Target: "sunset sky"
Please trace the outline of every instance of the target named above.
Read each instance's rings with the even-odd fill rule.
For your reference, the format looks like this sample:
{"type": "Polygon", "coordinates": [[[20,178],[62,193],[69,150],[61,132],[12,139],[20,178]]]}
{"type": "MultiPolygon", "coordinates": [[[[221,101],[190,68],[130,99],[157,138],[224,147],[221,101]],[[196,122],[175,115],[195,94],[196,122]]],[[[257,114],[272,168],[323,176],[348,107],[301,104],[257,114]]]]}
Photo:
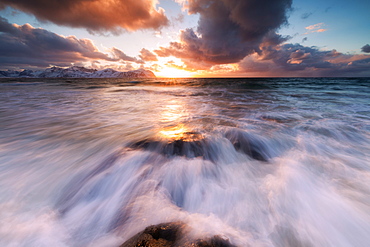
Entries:
{"type": "Polygon", "coordinates": [[[68,67],[74,65],[100,69],[109,67],[117,70],[124,71],[140,68],[151,69],[157,76],[170,77],[184,77],[195,76],[199,77],[298,76],[370,76],[370,0],[345,1],[341,0],[312,1],[296,0],[118,0],[0,0],[0,70],[11,69],[41,69],[52,66],[68,67]]]}

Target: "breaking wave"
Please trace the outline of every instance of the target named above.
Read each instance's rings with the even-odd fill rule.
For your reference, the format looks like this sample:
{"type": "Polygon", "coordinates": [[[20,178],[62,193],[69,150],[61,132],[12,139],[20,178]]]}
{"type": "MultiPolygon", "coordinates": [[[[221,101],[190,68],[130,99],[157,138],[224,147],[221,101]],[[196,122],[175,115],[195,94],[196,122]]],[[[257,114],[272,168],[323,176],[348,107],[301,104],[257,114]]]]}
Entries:
{"type": "Polygon", "coordinates": [[[258,82],[238,79],[233,85],[232,79],[213,85],[211,80],[194,80],[165,86],[154,83],[138,83],[126,85],[104,83],[105,87],[67,86],[60,81],[27,84],[7,83],[0,84],[0,219],[0,246],[118,246],[148,226],[168,222],[182,222],[188,226],[187,237],[192,239],[207,238],[217,235],[237,246],[367,246],[370,241],[370,119],[369,84],[355,80],[303,79],[271,79],[258,82]]]}

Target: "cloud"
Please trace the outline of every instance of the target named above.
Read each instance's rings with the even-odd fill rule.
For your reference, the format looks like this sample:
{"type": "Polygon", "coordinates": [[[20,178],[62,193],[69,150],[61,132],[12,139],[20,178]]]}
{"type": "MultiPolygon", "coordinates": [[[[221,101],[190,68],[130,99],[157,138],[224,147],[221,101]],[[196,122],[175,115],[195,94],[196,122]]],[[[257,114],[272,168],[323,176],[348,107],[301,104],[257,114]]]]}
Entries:
{"type": "Polygon", "coordinates": [[[313,30],[321,28],[324,24],[325,23],[319,23],[305,27],[305,29],[309,30],[313,30]]]}
{"type": "Polygon", "coordinates": [[[122,51],[114,47],[111,49],[113,56],[114,54],[114,58],[116,58],[118,60],[133,62],[138,63],[144,63],[144,61],[140,60],[138,60],[138,59],[127,55],[122,51]]]}
{"type": "Polygon", "coordinates": [[[77,63],[89,61],[100,60],[114,62],[124,61],[141,62],[135,58],[129,57],[117,48],[112,48],[110,54],[106,54],[99,51],[92,41],[88,39],[79,39],[74,36],[65,37],[40,28],[35,28],[28,24],[22,25],[11,24],[5,19],[0,16],[0,65],[9,67],[28,66],[47,67],[51,65],[64,66],[69,66],[73,63],[77,63]]]}
{"type": "Polygon", "coordinates": [[[0,0],[0,8],[7,6],[32,14],[42,21],[49,21],[59,25],[82,28],[85,28],[92,32],[104,32],[109,31],[114,33],[118,33],[122,29],[131,31],[141,29],[157,29],[168,24],[168,20],[163,9],[156,9],[157,0],[62,0],[64,1],[52,0],[45,1],[43,0],[0,0]]]}
{"type": "Polygon", "coordinates": [[[265,36],[276,30],[283,24],[287,22],[286,12],[291,9],[292,0],[277,0],[273,1],[267,0],[221,0],[217,1],[209,0],[191,0],[185,1],[181,1],[190,14],[200,14],[197,30],[190,29],[182,30],[179,37],[180,41],[171,43],[166,47],[162,47],[154,52],[160,57],[174,56],[182,59],[189,68],[208,68],[217,64],[234,63],[239,61],[256,50],[265,36]]]}
{"type": "Polygon", "coordinates": [[[368,44],[364,45],[361,49],[361,51],[366,53],[370,53],[370,45],[368,44]]]}
{"type": "Polygon", "coordinates": [[[140,55],[139,56],[142,60],[147,61],[158,61],[158,59],[156,55],[150,51],[144,48],[140,51],[140,55]]]}
{"type": "Polygon", "coordinates": [[[335,50],[327,51],[322,51],[315,47],[309,47],[298,44],[289,44],[277,45],[261,44],[261,53],[256,53],[239,63],[242,72],[257,73],[264,76],[348,76],[356,75],[361,76],[370,76],[370,55],[353,55],[340,53],[335,50]]]}
{"type": "Polygon", "coordinates": [[[323,23],[319,23],[305,27],[306,31],[307,30],[309,31],[303,34],[306,34],[318,32],[321,33],[319,32],[324,32],[328,30],[321,27],[325,26],[325,24],[323,23]]]}
{"type": "Polygon", "coordinates": [[[307,19],[314,13],[310,12],[305,12],[307,13],[303,13],[301,16],[301,19],[307,19]]]}

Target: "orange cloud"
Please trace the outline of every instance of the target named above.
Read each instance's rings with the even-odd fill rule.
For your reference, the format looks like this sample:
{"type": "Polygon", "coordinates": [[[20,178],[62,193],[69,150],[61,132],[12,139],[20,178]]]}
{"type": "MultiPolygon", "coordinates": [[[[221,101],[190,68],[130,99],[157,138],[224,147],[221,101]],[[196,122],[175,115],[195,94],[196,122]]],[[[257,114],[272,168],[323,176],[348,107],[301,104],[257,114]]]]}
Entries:
{"type": "Polygon", "coordinates": [[[103,32],[108,31],[116,33],[123,29],[131,31],[141,29],[157,29],[168,24],[168,20],[164,13],[164,9],[156,9],[157,0],[68,0],[60,1],[50,0],[46,1],[42,0],[19,0],[15,1],[11,0],[0,0],[0,7],[9,6],[22,11],[32,14],[42,21],[49,21],[61,25],[85,28],[92,32],[103,32]]]}
{"type": "Polygon", "coordinates": [[[308,30],[308,32],[304,33],[306,35],[312,33],[318,32],[319,33],[327,31],[327,29],[321,28],[326,25],[323,23],[319,23],[305,27],[306,30],[308,30]]]}
{"type": "Polygon", "coordinates": [[[144,61],[158,61],[157,56],[155,54],[148,50],[144,48],[140,51],[140,53],[139,57],[144,61]]]}
{"type": "Polygon", "coordinates": [[[325,23],[319,23],[305,27],[305,29],[310,30],[320,29],[324,24],[325,23]]]}

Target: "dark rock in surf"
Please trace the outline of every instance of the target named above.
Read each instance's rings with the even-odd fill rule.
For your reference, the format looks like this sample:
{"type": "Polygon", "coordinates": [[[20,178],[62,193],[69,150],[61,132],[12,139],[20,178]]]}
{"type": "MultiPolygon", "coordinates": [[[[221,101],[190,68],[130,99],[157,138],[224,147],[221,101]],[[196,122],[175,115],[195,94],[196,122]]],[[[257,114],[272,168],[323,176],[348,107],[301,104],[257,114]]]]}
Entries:
{"type": "MultiPolygon", "coordinates": [[[[185,139],[164,140],[146,139],[129,144],[129,148],[135,149],[141,149],[161,154],[167,157],[182,156],[182,157],[191,158],[201,157],[206,160],[209,160],[213,162],[217,161],[219,157],[219,152],[216,141],[215,143],[203,137],[199,138],[200,134],[197,138],[190,139],[184,138],[185,139]]],[[[268,147],[262,140],[250,134],[240,130],[234,129],[225,133],[225,137],[230,141],[236,150],[243,153],[256,160],[267,162],[271,156],[268,152],[268,147]]]]}
{"type": "Polygon", "coordinates": [[[214,236],[210,238],[193,240],[188,239],[185,235],[186,229],[186,225],[181,222],[172,222],[168,223],[164,223],[147,227],[144,231],[140,232],[125,242],[119,247],[234,247],[229,241],[224,239],[219,236],[214,236]]]}
{"type": "Polygon", "coordinates": [[[271,158],[268,152],[268,148],[265,143],[254,136],[243,131],[235,129],[228,131],[225,133],[225,137],[233,144],[234,148],[238,151],[246,154],[252,158],[256,160],[267,162],[269,158],[271,158]]]}
{"type": "Polygon", "coordinates": [[[202,158],[213,161],[217,160],[217,154],[212,153],[209,147],[211,145],[208,141],[204,139],[196,140],[184,140],[182,139],[166,141],[161,141],[149,139],[145,139],[147,140],[142,140],[131,144],[129,147],[133,149],[141,149],[153,152],[156,152],[163,155],[167,157],[180,156],[188,158],[204,157],[202,158]]]}
{"type": "Polygon", "coordinates": [[[176,240],[180,238],[181,230],[180,230],[184,225],[178,222],[173,222],[171,223],[165,223],[153,226],[146,227],[144,231],[140,232],[125,242],[119,247],[138,247],[136,246],[145,247],[168,247],[172,246],[176,240]]]}
{"type": "Polygon", "coordinates": [[[229,241],[224,239],[217,235],[216,235],[211,238],[205,239],[199,239],[189,245],[189,247],[191,246],[191,247],[195,246],[196,247],[236,247],[236,246],[231,244],[229,241]]]}

